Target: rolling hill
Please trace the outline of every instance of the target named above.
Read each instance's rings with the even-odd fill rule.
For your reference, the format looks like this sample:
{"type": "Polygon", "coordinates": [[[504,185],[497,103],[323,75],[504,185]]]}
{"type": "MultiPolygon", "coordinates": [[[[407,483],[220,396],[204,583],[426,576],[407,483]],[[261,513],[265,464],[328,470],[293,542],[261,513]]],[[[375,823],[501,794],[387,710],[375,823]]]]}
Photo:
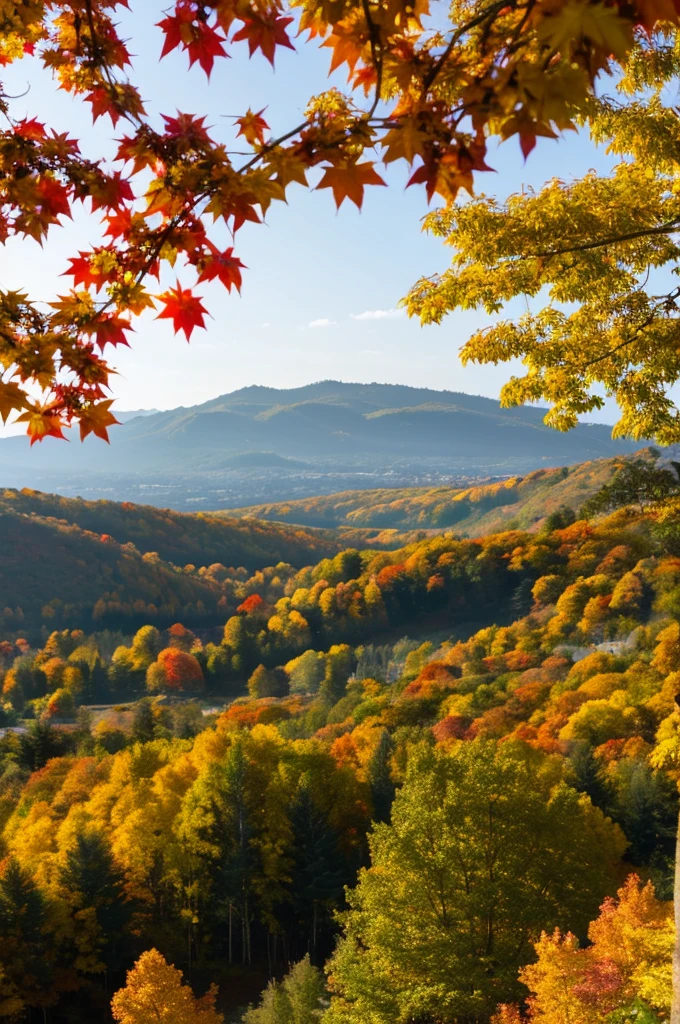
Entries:
{"type": "Polygon", "coordinates": [[[523,477],[516,476],[500,481],[464,488],[436,487],[351,491],[288,502],[272,503],[236,510],[232,514],[312,527],[388,530],[425,530],[454,528],[456,533],[481,535],[509,528],[527,529],[538,524],[549,514],[562,506],[577,509],[610,479],[621,460],[612,458],[589,461],[572,466],[537,470],[523,477]]]}
{"type": "Polygon", "coordinates": [[[134,628],[146,621],[168,625],[181,615],[197,625],[216,625],[225,621],[229,593],[228,578],[235,568],[242,567],[241,578],[261,568],[287,562],[299,568],[340,551],[341,543],[326,532],[291,526],[180,513],[127,503],[91,502],[32,491],[0,490],[0,622],[6,631],[35,633],[37,629],[68,626],[134,628]]]}
{"type": "Polygon", "coordinates": [[[382,384],[356,384],[326,381],[294,389],[247,387],[197,406],[133,417],[114,430],[110,447],[93,438],[68,444],[50,438],[29,452],[25,437],[0,439],[0,483],[92,496],[139,500],[184,509],[217,509],[347,489],[456,482],[491,475],[523,474],[546,465],[560,465],[630,452],[636,446],[631,442],[611,439],[609,426],[585,423],[565,435],[543,425],[544,410],[533,407],[502,409],[496,400],[458,393],[382,384]]]}

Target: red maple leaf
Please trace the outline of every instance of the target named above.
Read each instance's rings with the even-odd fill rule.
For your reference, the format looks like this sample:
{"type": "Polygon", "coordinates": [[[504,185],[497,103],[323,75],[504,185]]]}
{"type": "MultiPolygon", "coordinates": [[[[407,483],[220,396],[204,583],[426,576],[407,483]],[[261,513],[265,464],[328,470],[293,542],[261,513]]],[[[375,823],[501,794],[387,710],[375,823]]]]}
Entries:
{"type": "Polygon", "coordinates": [[[172,319],[175,333],[183,330],[188,341],[194,328],[198,327],[205,328],[204,316],[209,313],[202,304],[199,297],[194,296],[190,289],[183,289],[178,281],[177,286],[157,297],[165,306],[162,312],[158,315],[157,319],[165,318],[172,319]]]}
{"type": "Polygon", "coordinates": [[[191,142],[210,143],[210,137],[204,125],[206,118],[178,112],[176,117],[171,117],[167,115],[161,115],[165,123],[165,133],[166,137],[173,140],[180,139],[191,142]]]}
{"type": "Polygon", "coordinates": [[[229,292],[233,285],[240,294],[242,282],[241,269],[247,269],[239,258],[233,256],[233,247],[229,247],[223,254],[214,249],[211,256],[203,263],[198,282],[218,279],[229,292]]]}
{"type": "Polygon", "coordinates": [[[104,234],[113,238],[123,237],[127,235],[131,228],[132,224],[132,212],[129,208],[125,207],[124,208],[115,210],[105,216],[107,227],[104,234]]]}
{"type": "Polygon", "coordinates": [[[189,53],[190,66],[198,62],[209,78],[216,56],[228,56],[222,44],[226,39],[216,29],[197,17],[197,11],[193,4],[181,2],[176,5],[174,15],[169,15],[156,25],[166,34],[161,54],[161,58],[180,46],[189,53]]]}
{"type": "Polygon", "coordinates": [[[286,28],[294,19],[290,17],[271,17],[244,18],[243,27],[231,38],[234,42],[244,40],[248,41],[250,57],[258,47],[273,66],[274,62],[275,49],[277,45],[295,49],[286,32],[286,28]]]}
{"type": "Polygon", "coordinates": [[[42,216],[55,220],[59,215],[71,216],[70,205],[67,189],[55,178],[44,176],[39,179],[36,189],[38,196],[38,205],[42,216]]]}
{"type": "Polygon", "coordinates": [[[93,121],[96,122],[100,116],[109,115],[114,126],[114,128],[121,116],[110,89],[103,86],[96,86],[85,95],[84,99],[91,104],[93,121]]]}
{"type": "Polygon", "coordinates": [[[128,202],[134,202],[134,196],[129,181],[121,176],[121,172],[117,171],[110,175],[104,176],[89,188],[93,212],[99,209],[118,209],[128,202]]]}
{"type": "Polygon", "coordinates": [[[128,320],[114,315],[102,316],[81,327],[83,333],[94,336],[95,342],[102,352],[108,343],[114,346],[121,345],[130,347],[125,332],[134,330],[128,320]]]}
{"type": "Polygon", "coordinates": [[[198,62],[209,79],[215,58],[220,56],[224,57],[228,56],[222,44],[226,39],[216,29],[202,22],[198,22],[194,27],[195,39],[186,46],[189,56],[190,66],[198,62]]]}
{"type": "Polygon", "coordinates": [[[105,273],[100,266],[92,264],[92,257],[102,252],[111,251],[100,248],[89,252],[80,251],[78,256],[69,260],[71,267],[61,276],[72,276],[74,287],[82,284],[86,289],[93,285],[99,290],[105,282],[115,279],[116,273],[115,269],[110,273],[105,273]]]}
{"type": "Polygon", "coordinates": [[[165,37],[161,54],[161,58],[165,56],[178,46],[186,46],[187,40],[196,12],[192,5],[185,2],[180,2],[176,6],[174,15],[169,15],[156,25],[163,31],[165,37]]]}
{"type": "Polygon", "coordinates": [[[29,119],[25,119],[17,123],[14,128],[15,134],[27,139],[38,141],[43,140],[46,136],[44,124],[38,122],[36,118],[29,119]]]}

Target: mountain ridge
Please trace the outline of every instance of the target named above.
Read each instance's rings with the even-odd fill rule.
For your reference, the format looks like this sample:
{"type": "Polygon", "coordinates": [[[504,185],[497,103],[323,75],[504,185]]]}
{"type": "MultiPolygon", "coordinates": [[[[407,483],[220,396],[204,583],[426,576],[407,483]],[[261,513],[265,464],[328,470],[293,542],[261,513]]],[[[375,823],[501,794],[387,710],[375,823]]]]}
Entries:
{"type": "Polygon", "coordinates": [[[110,447],[95,438],[68,444],[50,437],[29,452],[25,436],[0,439],[0,484],[78,493],[81,480],[91,496],[140,501],[149,498],[139,487],[174,483],[172,500],[160,499],[179,508],[190,508],[203,501],[205,509],[225,508],[278,498],[295,498],[350,486],[420,483],[520,474],[548,465],[563,465],[632,452],[640,443],[611,439],[611,428],[602,424],[581,424],[565,435],[544,425],[545,410],[534,407],[503,408],[494,399],[457,392],[388,384],[323,381],[297,388],[281,389],[252,385],[196,405],[135,416],[112,430],[110,447]],[[338,474],[355,475],[357,480],[340,479],[338,474]],[[249,456],[241,463],[233,456],[249,456]]]}

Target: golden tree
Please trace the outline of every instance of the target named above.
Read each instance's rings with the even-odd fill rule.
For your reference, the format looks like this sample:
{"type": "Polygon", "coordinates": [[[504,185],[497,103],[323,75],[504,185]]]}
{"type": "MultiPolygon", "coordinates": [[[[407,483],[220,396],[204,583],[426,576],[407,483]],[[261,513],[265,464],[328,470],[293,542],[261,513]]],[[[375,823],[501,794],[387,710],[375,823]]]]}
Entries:
{"type": "Polygon", "coordinates": [[[182,983],[182,973],[168,963],[157,950],[153,949],[142,954],[132,970],[128,972],[126,986],[114,994],[111,1004],[113,1018],[120,1024],[151,1024],[156,1021],[165,1024],[222,1024],[224,1018],[214,1007],[216,991],[213,986],[203,998],[196,998],[188,985],[182,983]]]}

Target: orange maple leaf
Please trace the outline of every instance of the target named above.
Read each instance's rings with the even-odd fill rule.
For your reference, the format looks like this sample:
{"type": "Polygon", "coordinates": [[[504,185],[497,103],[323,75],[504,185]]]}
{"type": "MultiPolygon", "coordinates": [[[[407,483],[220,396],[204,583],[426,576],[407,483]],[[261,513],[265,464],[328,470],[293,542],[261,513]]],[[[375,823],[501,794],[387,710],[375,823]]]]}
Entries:
{"type": "Polygon", "coordinates": [[[240,127],[236,137],[243,136],[250,145],[257,143],[264,144],[264,130],[269,130],[269,126],[265,120],[261,116],[266,108],[261,109],[257,114],[249,108],[246,114],[242,117],[236,119],[234,123],[240,127]]]}
{"type": "Polygon", "coordinates": [[[30,438],[30,445],[42,440],[49,435],[66,440],[63,433],[63,423],[60,417],[56,414],[52,405],[38,406],[30,406],[28,411],[17,417],[17,422],[27,422],[27,432],[30,438]]]}
{"type": "Polygon", "coordinates": [[[80,437],[82,442],[91,432],[109,444],[108,427],[120,424],[110,410],[113,400],[107,400],[80,410],[79,417],[80,437]]]}
{"type": "Polygon", "coordinates": [[[19,385],[15,382],[10,381],[4,382],[0,381],[0,418],[5,422],[13,411],[26,407],[26,399],[24,394],[19,385]]]}
{"type": "Polygon", "coordinates": [[[363,162],[331,167],[327,168],[317,188],[332,188],[336,206],[339,208],[345,198],[349,198],[360,210],[363,202],[364,190],[365,185],[387,185],[375,170],[373,162],[363,162]]]}
{"type": "Polygon", "coordinates": [[[201,302],[199,297],[193,295],[191,289],[183,289],[178,281],[177,286],[162,294],[158,297],[165,307],[162,312],[158,315],[157,319],[166,318],[172,319],[175,333],[183,330],[188,341],[195,326],[205,328],[204,316],[209,313],[201,302]]]}

